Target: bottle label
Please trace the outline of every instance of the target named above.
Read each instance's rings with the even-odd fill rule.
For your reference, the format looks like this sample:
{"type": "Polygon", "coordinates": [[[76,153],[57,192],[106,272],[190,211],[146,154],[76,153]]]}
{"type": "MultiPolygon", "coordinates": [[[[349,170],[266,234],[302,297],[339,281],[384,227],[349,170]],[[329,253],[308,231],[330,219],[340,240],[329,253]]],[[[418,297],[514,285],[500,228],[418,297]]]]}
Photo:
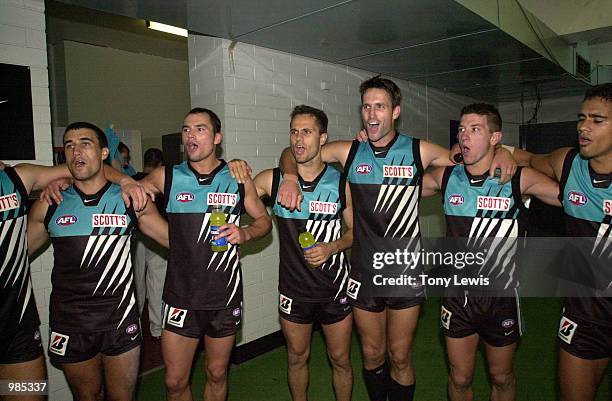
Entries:
{"type": "Polygon", "coordinates": [[[315,247],[316,247],[316,243],[308,247],[304,248],[303,247],[303,251],[306,251],[315,247]]]}
{"type": "MultiPolygon", "coordinates": [[[[211,245],[220,247],[228,245],[227,244],[226,236],[218,239],[214,239],[211,241],[211,245]]],[[[210,229],[211,234],[213,237],[219,235],[220,231],[219,230],[220,226],[211,226],[210,229]]]]}

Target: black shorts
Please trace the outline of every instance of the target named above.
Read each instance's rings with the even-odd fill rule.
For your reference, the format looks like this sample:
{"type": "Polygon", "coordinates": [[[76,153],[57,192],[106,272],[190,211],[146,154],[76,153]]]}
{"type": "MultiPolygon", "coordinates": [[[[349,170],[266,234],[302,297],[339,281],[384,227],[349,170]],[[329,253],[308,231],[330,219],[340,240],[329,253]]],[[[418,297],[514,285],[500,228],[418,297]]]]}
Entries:
{"type": "Polygon", "coordinates": [[[124,323],[117,329],[98,332],[84,333],[59,331],[61,330],[50,328],[48,354],[52,363],[55,364],[74,363],[86,361],[94,357],[99,353],[108,356],[117,356],[129,351],[139,346],[142,342],[142,336],[139,320],[131,321],[124,323]]]}
{"type": "Polygon", "coordinates": [[[242,306],[241,305],[226,309],[216,310],[189,310],[173,307],[164,303],[163,306],[163,317],[162,326],[164,329],[183,336],[193,338],[201,338],[205,335],[209,337],[218,338],[225,337],[236,334],[241,325],[242,306]]]}
{"type": "Polygon", "coordinates": [[[441,317],[441,324],[446,336],[452,338],[463,338],[476,333],[489,345],[497,347],[506,346],[517,342],[522,334],[522,324],[519,298],[517,293],[514,297],[491,297],[487,296],[447,297],[442,298],[441,317]]]}
{"type": "Polygon", "coordinates": [[[375,297],[365,296],[360,293],[362,283],[361,283],[353,278],[349,278],[346,294],[347,294],[350,304],[355,308],[373,312],[382,312],[387,307],[391,309],[407,309],[421,304],[425,302],[425,292],[423,287],[414,288],[409,288],[408,291],[410,292],[409,296],[403,297],[375,297]]]}
{"type": "Polygon", "coordinates": [[[566,316],[565,314],[561,317],[558,334],[560,347],[567,352],[579,358],[592,360],[612,357],[612,326],[608,325],[602,325],[591,322],[572,316],[566,316]]]}
{"type": "Polygon", "coordinates": [[[37,311],[35,307],[31,308],[28,307],[20,323],[15,327],[10,327],[13,322],[5,321],[0,322],[0,364],[12,364],[32,361],[43,355],[43,350],[39,328],[39,320],[37,311]]]}
{"type": "Polygon", "coordinates": [[[351,307],[348,302],[346,296],[340,298],[335,300],[323,302],[307,302],[296,300],[282,294],[279,294],[279,313],[280,317],[288,321],[301,324],[311,324],[317,322],[324,325],[336,323],[341,321],[347,317],[351,312],[351,307]]]}

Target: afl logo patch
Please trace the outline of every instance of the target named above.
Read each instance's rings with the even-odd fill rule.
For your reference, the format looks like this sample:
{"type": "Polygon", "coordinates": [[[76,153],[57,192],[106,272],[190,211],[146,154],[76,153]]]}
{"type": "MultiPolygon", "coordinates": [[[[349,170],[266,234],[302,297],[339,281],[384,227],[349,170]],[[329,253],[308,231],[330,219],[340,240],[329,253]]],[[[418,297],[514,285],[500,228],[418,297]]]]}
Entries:
{"type": "Polygon", "coordinates": [[[355,167],[355,171],[359,174],[363,174],[362,175],[366,174],[370,174],[372,171],[373,170],[372,165],[364,163],[363,163],[361,164],[360,164],[355,167]]]}
{"type": "Polygon", "coordinates": [[[178,202],[185,203],[193,201],[195,198],[194,194],[193,194],[189,192],[181,192],[176,195],[176,199],[178,202]]]}
{"type": "Polygon", "coordinates": [[[58,217],[56,220],[56,225],[63,226],[68,226],[72,225],[76,223],[78,219],[75,215],[65,215],[58,217]]]}
{"type": "Polygon", "coordinates": [[[453,206],[458,206],[464,203],[465,200],[463,196],[458,194],[454,194],[450,196],[449,195],[448,202],[453,206]]]}
{"type": "Polygon", "coordinates": [[[236,317],[240,316],[241,314],[241,309],[242,308],[238,307],[236,308],[232,311],[232,315],[236,317]]]}
{"type": "Polygon", "coordinates": [[[577,206],[581,206],[585,205],[588,201],[588,198],[583,193],[576,191],[572,191],[568,193],[568,200],[573,204],[577,206]]]}
{"type": "Polygon", "coordinates": [[[136,333],[138,329],[138,325],[134,324],[130,324],[126,329],[126,333],[130,335],[136,333]]]}
{"type": "Polygon", "coordinates": [[[502,320],[501,326],[506,329],[511,328],[515,323],[516,322],[512,319],[507,319],[503,321],[502,320]]]}

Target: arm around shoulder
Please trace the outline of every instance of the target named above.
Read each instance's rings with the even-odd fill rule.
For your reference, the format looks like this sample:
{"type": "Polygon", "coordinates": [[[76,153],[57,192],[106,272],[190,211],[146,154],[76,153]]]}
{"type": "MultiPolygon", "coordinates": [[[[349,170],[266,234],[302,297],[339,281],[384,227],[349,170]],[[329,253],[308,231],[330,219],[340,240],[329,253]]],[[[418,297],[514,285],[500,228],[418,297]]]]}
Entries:
{"type": "Polygon", "coordinates": [[[156,207],[152,202],[148,202],[145,208],[141,212],[137,212],[139,229],[146,235],[164,247],[169,248],[169,240],[168,223],[159,213],[156,207]]]}
{"type": "Polygon", "coordinates": [[[159,166],[152,171],[145,177],[140,181],[146,188],[147,192],[151,191],[157,195],[164,194],[165,176],[166,166],[159,166]]]}
{"type": "Polygon", "coordinates": [[[38,250],[46,243],[49,237],[45,223],[45,219],[49,205],[45,202],[38,200],[33,205],[28,215],[27,232],[28,252],[29,256],[33,254],[38,250]]]}
{"type": "Polygon", "coordinates": [[[272,169],[266,169],[257,174],[253,180],[254,185],[258,196],[260,198],[268,196],[271,196],[272,189],[273,171],[272,169]]]}
{"type": "Polygon", "coordinates": [[[546,154],[536,154],[516,148],[513,155],[519,165],[530,167],[547,176],[556,180],[560,180],[562,173],[563,163],[566,155],[571,148],[566,147],[557,149],[550,153],[546,154]]]}
{"type": "Polygon", "coordinates": [[[265,236],[271,229],[272,225],[270,216],[269,216],[265,207],[258,195],[253,180],[249,180],[244,183],[244,191],[245,195],[244,204],[246,212],[254,220],[249,226],[244,228],[247,235],[246,240],[255,239],[265,236]]]}
{"type": "Polygon", "coordinates": [[[551,206],[560,207],[562,206],[559,200],[559,183],[546,175],[531,168],[526,167],[522,169],[521,176],[521,193],[527,195],[531,195],[536,197],[543,202],[551,206]]]}

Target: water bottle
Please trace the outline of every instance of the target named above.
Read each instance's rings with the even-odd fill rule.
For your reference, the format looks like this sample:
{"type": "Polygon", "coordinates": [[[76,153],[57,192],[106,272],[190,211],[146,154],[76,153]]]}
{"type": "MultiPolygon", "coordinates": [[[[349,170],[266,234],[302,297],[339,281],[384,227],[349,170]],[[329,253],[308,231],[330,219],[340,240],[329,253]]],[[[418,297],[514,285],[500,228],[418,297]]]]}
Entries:
{"type": "Polygon", "coordinates": [[[210,222],[210,232],[213,237],[211,241],[211,249],[215,252],[223,252],[227,250],[228,246],[227,239],[224,237],[218,239],[214,239],[214,237],[219,235],[220,231],[219,232],[220,227],[226,224],[226,216],[223,212],[220,205],[214,205],[212,211],[210,222]]]}

